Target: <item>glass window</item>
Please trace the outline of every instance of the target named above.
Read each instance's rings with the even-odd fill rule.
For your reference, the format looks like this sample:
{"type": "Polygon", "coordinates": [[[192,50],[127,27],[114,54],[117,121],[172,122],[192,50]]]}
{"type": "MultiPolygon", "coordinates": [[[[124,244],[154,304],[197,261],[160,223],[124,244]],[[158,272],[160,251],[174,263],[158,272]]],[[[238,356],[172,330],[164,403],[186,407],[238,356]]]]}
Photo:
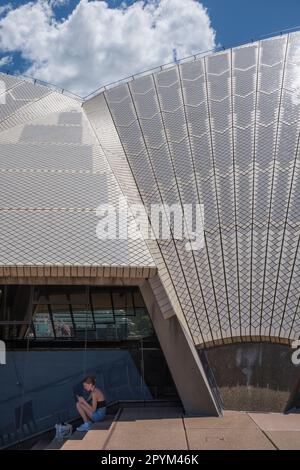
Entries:
{"type": "Polygon", "coordinates": [[[96,327],[96,331],[97,339],[100,341],[118,341],[119,339],[117,330],[116,325],[111,323],[112,324],[97,324],[96,327]]]}
{"type": "Polygon", "coordinates": [[[35,292],[35,298],[38,302],[36,306],[33,321],[37,338],[45,337],[68,338],[81,338],[87,328],[88,333],[86,337],[91,339],[95,337],[104,341],[113,341],[153,337],[153,332],[152,324],[139,289],[135,287],[124,288],[120,287],[108,288],[104,287],[66,286],[38,286],[35,292]]]}
{"type": "Polygon", "coordinates": [[[112,310],[111,293],[109,292],[92,292],[92,299],[93,307],[99,309],[108,309],[112,310]]]}
{"type": "Polygon", "coordinates": [[[74,336],[73,325],[70,309],[69,305],[51,305],[52,317],[55,330],[56,337],[70,337],[74,336]]]}
{"type": "Polygon", "coordinates": [[[139,336],[144,338],[154,336],[154,331],[150,317],[146,308],[140,308],[136,309],[136,315],[135,319],[136,331],[137,331],[139,336]]]}
{"type": "Polygon", "coordinates": [[[154,333],[152,325],[150,318],[146,309],[136,309],[136,317],[116,317],[116,323],[118,335],[121,340],[142,338],[151,337],[154,333]]]}
{"type": "Polygon", "coordinates": [[[38,296],[34,301],[35,304],[39,303],[40,304],[48,304],[49,302],[48,298],[45,296],[38,296]]]}
{"type": "Polygon", "coordinates": [[[97,325],[100,324],[113,324],[114,322],[114,318],[112,310],[94,310],[94,314],[95,322],[97,325]]]}
{"type": "Polygon", "coordinates": [[[59,304],[68,304],[69,302],[66,294],[62,294],[58,293],[60,294],[53,294],[49,295],[49,303],[54,305],[59,304]]]}
{"type": "Polygon", "coordinates": [[[79,291],[81,292],[71,293],[70,296],[70,300],[72,304],[81,305],[89,305],[89,300],[86,291],[79,291]]]}
{"type": "Polygon", "coordinates": [[[132,318],[118,316],[117,318],[116,316],[116,325],[118,336],[120,340],[125,340],[129,339],[138,338],[139,337],[138,333],[134,319],[130,319],[132,318]]]}
{"type": "Polygon", "coordinates": [[[120,292],[114,292],[113,294],[113,298],[114,312],[116,316],[133,316],[134,314],[133,302],[132,293],[131,291],[122,291],[120,292]]]}
{"type": "Polygon", "coordinates": [[[41,338],[54,337],[54,334],[51,320],[48,308],[48,305],[42,305],[37,305],[34,313],[33,320],[34,327],[36,336],[37,338],[41,338]]]}
{"type": "Polygon", "coordinates": [[[67,304],[69,303],[68,296],[67,297],[69,287],[67,286],[46,286],[46,288],[43,293],[43,295],[47,295],[48,299],[48,303],[55,304],[67,304]]]}
{"type": "MultiPolygon", "coordinates": [[[[30,325],[27,330],[26,335],[25,333],[25,338],[33,338],[34,340],[35,336],[35,333],[33,325],[30,325]]],[[[14,330],[10,331],[10,338],[13,338],[14,336],[14,331],[12,331],[14,330]]],[[[10,328],[11,330],[11,327],[10,328]]]]}
{"type": "Polygon", "coordinates": [[[88,308],[86,308],[82,305],[72,305],[72,309],[75,326],[76,329],[79,330],[91,329],[95,329],[95,327],[91,310],[88,308]]]}
{"type": "Polygon", "coordinates": [[[34,294],[33,301],[34,303],[38,303],[38,302],[42,304],[44,303],[48,303],[48,301],[46,298],[46,287],[44,286],[36,286],[34,290],[34,294]],[[40,299],[44,298],[43,299],[43,300],[40,299]]]}
{"type": "Polygon", "coordinates": [[[114,323],[114,318],[111,300],[111,293],[102,293],[92,293],[91,297],[95,321],[96,324],[109,324],[114,323]]]}

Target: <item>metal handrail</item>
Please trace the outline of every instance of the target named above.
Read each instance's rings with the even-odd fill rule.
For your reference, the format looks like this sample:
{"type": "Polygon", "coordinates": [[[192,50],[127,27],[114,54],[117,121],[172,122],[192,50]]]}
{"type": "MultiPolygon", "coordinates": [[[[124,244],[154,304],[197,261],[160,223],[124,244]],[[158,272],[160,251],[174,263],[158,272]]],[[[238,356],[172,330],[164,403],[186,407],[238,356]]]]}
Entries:
{"type": "Polygon", "coordinates": [[[19,320],[3,320],[5,321],[0,321],[0,326],[5,325],[3,326],[16,325],[27,325],[29,326],[32,322],[33,321],[29,321],[23,320],[25,321],[19,320]]]}
{"type": "Polygon", "coordinates": [[[23,81],[28,81],[32,82],[32,84],[36,85],[40,85],[52,89],[57,92],[81,102],[83,101],[83,98],[79,95],[59,86],[49,82],[45,81],[42,80],[29,75],[16,73],[6,70],[3,72],[0,69],[0,73],[3,73],[14,76],[25,80],[23,81]]]}
{"type": "Polygon", "coordinates": [[[271,37],[275,37],[278,35],[282,35],[289,32],[293,32],[300,31],[300,25],[294,27],[272,32],[259,36],[255,39],[252,38],[248,40],[230,45],[226,47],[223,45],[216,46],[215,48],[209,50],[203,51],[178,59],[177,60],[136,73],[119,80],[115,81],[99,87],[95,90],[87,95],[83,97],[84,102],[85,100],[90,99],[98,94],[119,84],[126,83],[135,79],[142,75],[147,75],[155,72],[156,71],[161,71],[168,67],[190,61],[196,60],[202,56],[206,56],[210,54],[232,49],[232,48],[237,47],[243,46],[249,44],[271,37]]]}

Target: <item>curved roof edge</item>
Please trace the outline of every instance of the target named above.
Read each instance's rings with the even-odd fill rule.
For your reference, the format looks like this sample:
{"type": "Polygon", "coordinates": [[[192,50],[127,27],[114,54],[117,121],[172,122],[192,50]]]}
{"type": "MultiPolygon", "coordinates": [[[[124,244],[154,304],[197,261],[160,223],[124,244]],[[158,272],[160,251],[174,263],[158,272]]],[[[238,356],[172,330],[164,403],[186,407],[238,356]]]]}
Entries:
{"type": "Polygon", "coordinates": [[[84,98],[66,89],[59,86],[39,79],[29,76],[22,74],[15,73],[6,71],[1,71],[0,69],[0,74],[11,76],[12,76],[30,83],[34,85],[37,85],[45,87],[53,91],[64,95],[77,101],[83,102],[84,98]]]}
{"type": "Polygon", "coordinates": [[[82,98],[84,102],[89,100],[109,89],[116,87],[134,80],[140,77],[150,75],[153,73],[161,71],[178,65],[187,62],[191,62],[198,59],[203,58],[209,55],[215,54],[227,51],[241,47],[245,47],[252,44],[257,43],[263,40],[270,40],[293,33],[300,33],[300,26],[270,33],[259,37],[255,39],[251,39],[231,46],[226,47],[221,45],[213,49],[196,53],[186,57],[149,69],[131,75],[110,83],[101,86],[89,94],[82,98]]]}
{"type": "Polygon", "coordinates": [[[46,87],[54,91],[65,95],[78,101],[83,102],[87,101],[107,90],[129,82],[143,76],[146,76],[178,65],[183,63],[193,61],[208,56],[208,55],[230,50],[235,48],[242,47],[264,40],[273,39],[291,33],[295,33],[300,32],[300,25],[293,28],[285,29],[281,31],[277,31],[260,36],[256,39],[252,39],[226,47],[220,45],[213,49],[196,53],[189,56],[142,71],[101,86],[85,96],[81,96],[57,85],[23,74],[19,74],[7,71],[0,71],[1,73],[17,77],[26,81],[46,87]]]}

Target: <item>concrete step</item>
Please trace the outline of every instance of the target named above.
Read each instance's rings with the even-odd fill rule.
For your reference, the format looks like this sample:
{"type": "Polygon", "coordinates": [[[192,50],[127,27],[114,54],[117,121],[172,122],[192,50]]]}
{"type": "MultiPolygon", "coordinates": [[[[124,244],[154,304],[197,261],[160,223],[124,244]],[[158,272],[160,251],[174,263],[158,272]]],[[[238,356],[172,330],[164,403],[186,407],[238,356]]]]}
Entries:
{"type": "Polygon", "coordinates": [[[183,421],[183,412],[182,408],[153,407],[149,408],[128,408],[123,409],[122,413],[117,421],[105,447],[108,450],[188,450],[183,421]]]}
{"type": "Polygon", "coordinates": [[[107,415],[105,420],[97,423],[93,423],[91,429],[87,432],[83,432],[75,431],[69,439],[62,445],[61,450],[99,450],[103,449],[109,437],[112,427],[113,423],[117,420],[119,415],[119,411],[114,415],[107,415]]]}

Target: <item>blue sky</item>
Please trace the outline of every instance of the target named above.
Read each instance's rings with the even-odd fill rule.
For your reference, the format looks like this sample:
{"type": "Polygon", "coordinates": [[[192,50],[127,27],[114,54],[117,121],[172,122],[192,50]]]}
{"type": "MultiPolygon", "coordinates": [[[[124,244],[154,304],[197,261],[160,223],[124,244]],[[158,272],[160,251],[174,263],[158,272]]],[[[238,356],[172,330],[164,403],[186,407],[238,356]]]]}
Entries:
{"type": "Polygon", "coordinates": [[[273,32],[300,26],[300,0],[154,0],[146,2],[127,0],[125,8],[123,0],[110,0],[106,2],[82,0],[31,0],[0,0],[0,70],[16,73],[25,73],[72,90],[82,95],[99,86],[172,60],[175,52],[178,58],[212,48],[219,44],[228,47],[259,38],[273,32]],[[120,9],[123,2],[122,14],[120,9]]]}
{"type": "MultiPolygon", "coordinates": [[[[202,0],[201,3],[208,8],[212,24],[217,33],[217,41],[225,45],[229,44],[243,42],[251,38],[288,28],[300,26],[300,0],[202,0]]],[[[66,4],[58,6],[55,9],[58,18],[67,17],[73,10],[79,2],[79,0],[71,0],[66,4]]],[[[28,3],[28,0],[14,0],[6,2],[2,0],[0,5],[10,3],[15,7],[28,3]]],[[[123,0],[109,0],[107,3],[113,8],[119,7],[123,0]]],[[[127,0],[126,4],[131,5],[137,0],[127,0]]],[[[181,0],[183,5],[185,0],[181,0]]]]}
{"type": "Polygon", "coordinates": [[[253,38],[255,39],[262,35],[289,28],[300,26],[300,0],[203,0],[202,2],[208,9],[212,24],[217,33],[217,40],[226,47],[248,41],[253,38]]]}

